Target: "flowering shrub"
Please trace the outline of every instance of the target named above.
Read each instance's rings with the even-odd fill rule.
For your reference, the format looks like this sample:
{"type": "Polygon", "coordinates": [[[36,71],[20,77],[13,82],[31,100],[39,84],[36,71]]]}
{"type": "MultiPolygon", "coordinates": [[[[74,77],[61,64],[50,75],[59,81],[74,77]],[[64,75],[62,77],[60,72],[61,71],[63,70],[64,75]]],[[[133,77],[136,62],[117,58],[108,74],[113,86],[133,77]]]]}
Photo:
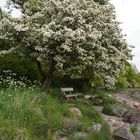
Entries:
{"type": "Polygon", "coordinates": [[[25,77],[19,77],[15,74],[17,73],[14,73],[10,70],[5,70],[5,72],[4,70],[0,76],[0,87],[5,88],[16,88],[20,87],[33,86],[39,84],[41,84],[37,81],[32,82],[25,77]]]}

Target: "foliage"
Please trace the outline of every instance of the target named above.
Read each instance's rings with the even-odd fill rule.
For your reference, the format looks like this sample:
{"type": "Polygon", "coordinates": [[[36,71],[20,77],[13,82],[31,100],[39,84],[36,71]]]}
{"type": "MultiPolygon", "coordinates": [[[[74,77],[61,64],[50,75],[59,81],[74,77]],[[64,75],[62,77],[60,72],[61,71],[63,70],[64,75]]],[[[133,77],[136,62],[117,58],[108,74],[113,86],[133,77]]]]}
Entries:
{"type": "Polygon", "coordinates": [[[102,77],[106,87],[109,88],[113,87],[115,82],[115,78],[125,66],[125,62],[130,58],[130,49],[128,45],[125,40],[124,40],[115,17],[114,8],[107,0],[101,1],[95,0],[86,0],[82,1],[78,0],[66,0],[60,1],[46,0],[32,1],[34,0],[24,1],[12,1],[20,5],[23,10],[23,14],[20,19],[15,19],[9,16],[5,12],[2,16],[0,23],[0,38],[5,39],[9,39],[19,44],[17,48],[14,47],[8,51],[1,51],[0,55],[4,55],[10,53],[16,49],[21,52],[26,56],[28,56],[36,61],[39,61],[43,67],[48,68],[51,70],[55,70],[62,75],[67,75],[73,78],[92,78],[92,76],[102,77]]]}
{"type": "Polygon", "coordinates": [[[138,128],[135,126],[131,126],[130,129],[131,132],[134,133],[138,131],[138,128]]]}
{"type": "Polygon", "coordinates": [[[127,64],[127,66],[124,72],[120,74],[118,78],[117,77],[116,87],[119,88],[126,89],[127,88],[131,88],[140,87],[140,75],[137,70],[136,67],[130,64],[127,64]]]}
{"type": "Polygon", "coordinates": [[[105,104],[103,109],[103,113],[109,115],[113,116],[114,114],[113,110],[114,104],[105,104]]]}
{"type": "Polygon", "coordinates": [[[17,74],[12,72],[13,71],[7,70],[3,71],[2,70],[0,77],[0,87],[3,88],[11,88],[15,89],[19,87],[26,87],[33,86],[34,84],[39,86],[40,84],[40,82],[35,80],[34,81],[30,81],[27,77],[23,76],[17,76],[17,74]]]}
{"type": "Polygon", "coordinates": [[[95,105],[101,105],[114,104],[118,102],[117,100],[110,95],[107,94],[107,92],[102,92],[98,93],[94,98],[93,103],[95,105]]]}
{"type": "Polygon", "coordinates": [[[122,75],[121,75],[117,78],[116,87],[116,88],[125,89],[127,89],[129,84],[127,80],[127,77],[126,77],[122,75]]]}
{"type": "Polygon", "coordinates": [[[23,76],[27,77],[30,81],[38,80],[42,79],[41,78],[38,71],[36,64],[37,63],[33,63],[29,58],[23,58],[15,54],[10,54],[12,55],[6,55],[5,57],[1,57],[0,60],[0,75],[4,74],[3,73],[3,71],[8,70],[12,71],[12,72],[16,73],[17,76],[16,77],[18,80],[18,77],[23,77],[23,76]]]}

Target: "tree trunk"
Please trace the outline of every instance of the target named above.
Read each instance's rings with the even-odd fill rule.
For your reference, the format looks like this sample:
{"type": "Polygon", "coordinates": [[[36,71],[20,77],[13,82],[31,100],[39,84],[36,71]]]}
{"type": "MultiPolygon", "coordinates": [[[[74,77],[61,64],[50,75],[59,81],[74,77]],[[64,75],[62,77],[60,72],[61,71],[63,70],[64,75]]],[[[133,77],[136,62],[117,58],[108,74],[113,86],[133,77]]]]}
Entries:
{"type": "Polygon", "coordinates": [[[45,80],[43,87],[43,90],[46,92],[48,92],[50,89],[53,77],[53,74],[55,70],[53,64],[52,67],[51,65],[49,69],[46,77],[45,80]]]}
{"type": "Polygon", "coordinates": [[[43,71],[41,63],[38,61],[36,61],[36,62],[38,69],[38,70],[40,74],[42,82],[43,81],[45,80],[46,76],[45,72],[43,71]]]}

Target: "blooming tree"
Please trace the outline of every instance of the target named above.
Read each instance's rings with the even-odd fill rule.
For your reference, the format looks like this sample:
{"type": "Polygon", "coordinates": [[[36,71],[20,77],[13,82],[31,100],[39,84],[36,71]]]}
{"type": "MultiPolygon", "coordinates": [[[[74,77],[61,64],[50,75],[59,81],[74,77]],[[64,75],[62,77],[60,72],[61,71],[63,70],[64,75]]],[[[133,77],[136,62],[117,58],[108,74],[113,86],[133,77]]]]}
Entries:
{"type": "Polygon", "coordinates": [[[114,85],[115,81],[115,77],[123,70],[125,66],[125,62],[130,58],[130,48],[125,40],[118,25],[119,23],[116,21],[114,9],[113,5],[108,2],[108,0],[35,0],[27,0],[23,1],[17,0],[18,1],[13,0],[13,2],[20,6],[22,11],[22,15],[19,19],[15,19],[6,14],[1,15],[0,26],[0,37],[4,39],[9,39],[17,43],[17,47],[7,51],[2,51],[0,54],[2,55],[16,50],[23,55],[27,56],[36,61],[41,74],[43,75],[44,73],[42,69],[42,66],[48,69],[45,73],[46,76],[43,88],[46,92],[49,89],[52,81],[52,77],[55,71],[59,72],[62,75],[67,75],[73,78],[86,78],[99,77],[103,79],[106,84],[108,88],[114,85]]]}

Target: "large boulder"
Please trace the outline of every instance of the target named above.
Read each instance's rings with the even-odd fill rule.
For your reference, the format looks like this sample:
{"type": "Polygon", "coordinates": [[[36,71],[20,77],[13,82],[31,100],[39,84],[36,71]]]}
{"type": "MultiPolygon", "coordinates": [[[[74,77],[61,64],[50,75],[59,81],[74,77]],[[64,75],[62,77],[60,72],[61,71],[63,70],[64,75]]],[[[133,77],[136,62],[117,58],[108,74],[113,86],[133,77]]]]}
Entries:
{"type": "Polygon", "coordinates": [[[77,132],[74,136],[73,138],[77,140],[86,139],[87,139],[88,135],[87,133],[83,132],[77,132]]]}
{"type": "Polygon", "coordinates": [[[95,96],[89,95],[84,95],[84,99],[88,100],[92,100],[94,97],[95,96]]]}
{"type": "Polygon", "coordinates": [[[138,130],[140,130],[140,123],[133,123],[130,125],[138,130]]]}
{"type": "Polygon", "coordinates": [[[114,140],[135,140],[135,137],[130,130],[129,127],[125,126],[123,126],[114,131],[113,136],[114,140]]]}
{"type": "Polygon", "coordinates": [[[134,133],[135,139],[136,140],[140,140],[140,130],[138,130],[138,131],[134,133]]]}
{"type": "Polygon", "coordinates": [[[113,107],[113,114],[118,117],[120,117],[124,116],[124,115],[127,111],[127,109],[123,106],[125,105],[119,104],[115,105],[113,107]]]}
{"type": "Polygon", "coordinates": [[[55,136],[54,135],[53,140],[67,140],[69,139],[65,136],[60,137],[62,136],[55,136]]]}
{"type": "Polygon", "coordinates": [[[82,116],[82,114],[80,110],[81,109],[75,108],[77,107],[73,107],[68,110],[75,116],[82,116]]]}
{"type": "Polygon", "coordinates": [[[124,119],[125,122],[134,123],[140,123],[140,109],[134,108],[136,109],[131,109],[125,114],[124,119]]]}
{"type": "Polygon", "coordinates": [[[140,100],[140,90],[135,90],[131,92],[131,97],[135,98],[139,100],[140,100]]]}
{"type": "Polygon", "coordinates": [[[87,128],[87,132],[91,133],[96,132],[100,133],[99,132],[101,131],[102,125],[100,124],[96,124],[92,125],[92,126],[87,128]]]}
{"type": "Polygon", "coordinates": [[[68,140],[68,137],[64,135],[59,132],[56,132],[53,137],[52,140],[68,140]]]}
{"type": "Polygon", "coordinates": [[[138,102],[134,102],[133,105],[134,107],[140,109],[140,103],[138,102]]]}
{"type": "Polygon", "coordinates": [[[96,111],[101,113],[103,111],[103,107],[101,106],[94,106],[94,108],[96,111]]]}
{"type": "Polygon", "coordinates": [[[64,128],[73,128],[80,127],[82,124],[82,122],[78,120],[74,119],[66,119],[68,118],[64,119],[64,128]]]}

